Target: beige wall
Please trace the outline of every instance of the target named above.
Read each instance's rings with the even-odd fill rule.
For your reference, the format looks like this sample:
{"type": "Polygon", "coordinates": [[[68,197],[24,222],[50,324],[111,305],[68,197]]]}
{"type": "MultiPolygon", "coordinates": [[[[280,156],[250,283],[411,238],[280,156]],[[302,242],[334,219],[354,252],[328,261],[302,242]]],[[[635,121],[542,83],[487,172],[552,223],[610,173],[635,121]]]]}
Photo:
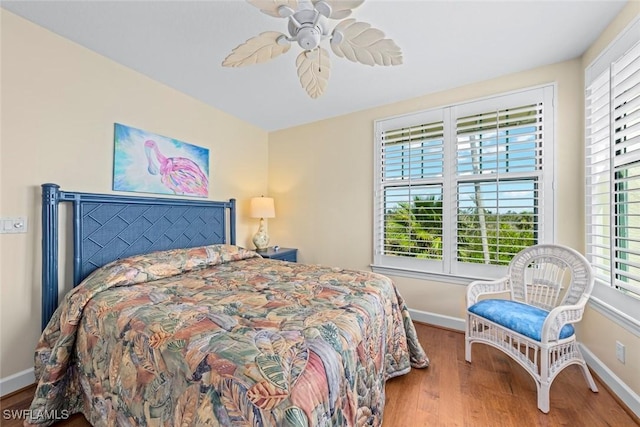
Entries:
{"type": "Polygon", "coordinates": [[[249,197],[266,193],[268,136],[266,132],[208,106],[28,22],[0,8],[2,50],[1,79],[0,190],[0,216],[28,216],[29,229],[27,234],[0,235],[0,379],[32,367],[34,350],[40,330],[40,235],[40,183],[53,182],[70,191],[111,192],[114,123],[118,122],[210,148],[210,199],[237,198],[239,206],[238,242],[248,246],[255,225],[253,220],[245,220],[249,197]]]}
{"type": "MultiPolygon", "coordinates": [[[[557,84],[556,113],[556,208],[558,217],[556,241],[584,251],[584,173],[583,154],[584,64],[582,59],[576,59],[442,92],[418,97],[410,100],[272,133],[269,137],[269,192],[278,202],[278,222],[271,227],[272,239],[280,244],[298,247],[301,261],[367,270],[372,262],[373,180],[373,132],[374,120],[542,84],[553,83],[557,84]]],[[[581,329],[579,337],[596,356],[607,364],[627,385],[640,395],[640,339],[589,308],[585,318],[586,328],[581,329]],[[615,361],[615,340],[623,341],[627,347],[627,365],[615,361]]],[[[463,319],[465,286],[391,276],[412,309],[457,319],[463,319]]],[[[639,2],[631,2],[605,33],[609,41],[638,13],[639,2]]],[[[597,44],[602,50],[609,42],[599,40],[597,44]]]]}

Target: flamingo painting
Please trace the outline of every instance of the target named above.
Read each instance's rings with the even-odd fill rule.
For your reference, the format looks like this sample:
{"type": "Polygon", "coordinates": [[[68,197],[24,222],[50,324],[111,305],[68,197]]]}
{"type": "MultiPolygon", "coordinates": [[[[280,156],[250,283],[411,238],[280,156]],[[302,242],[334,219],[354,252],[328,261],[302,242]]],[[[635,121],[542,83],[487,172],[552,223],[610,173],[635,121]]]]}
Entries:
{"type": "Polygon", "coordinates": [[[176,194],[183,195],[194,195],[206,197],[208,194],[208,178],[194,161],[183,157],[175,157],[167,158],[160,152],[154,140],[147,140],[145,143],[145,151],[148,162],[148,172],[153,175],[160,174],[161,181],[165,186],[176,194]],[[157,160],[159,167],[156,163],[157,160]]]}
{"type": "Polygon", "coordinates": [[[116,123],[115,128],[114,177],[113,190],[207,197],[209,188],[208,176],[209,172],[209,149],[193,145],[173,139],[116,123]]]}

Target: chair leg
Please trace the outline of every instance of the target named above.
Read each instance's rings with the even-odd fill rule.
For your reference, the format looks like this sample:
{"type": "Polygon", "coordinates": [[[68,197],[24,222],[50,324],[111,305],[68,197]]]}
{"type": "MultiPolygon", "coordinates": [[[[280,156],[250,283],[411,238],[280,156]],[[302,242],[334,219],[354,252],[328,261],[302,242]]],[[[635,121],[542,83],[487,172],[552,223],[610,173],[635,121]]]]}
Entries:
{"type": "Polygon", "coordinates": [[[538,388],[538,409],[544,413],[548,413],[550,409],[550,396],[549,398],[550,390],[550,384],[540,384],[538,388]]]}
{"type": "Polygon", "coordinates": [[[550,359],[549,350],[545,348],[540,351],[540,377],[538,385],[537,383],[538,405],[538,409],[544,413],[548,413],[550,409],[550,388],[551,384],[549,380],[549,363],[550,359]]]}
{"type": "MultiPolygon", "coordinates": [[[[550,389],[552,380],[550,377],[550,365],[551,356],[548,349],[542,349],[540,356],[540,381],[538,385],[538,407],[543,413],[548,413],[550,409],[550,389]]],[[[593,392],[598,392],[598,389],[585,361],[577,347],[574,347],[577,353],[574,357],[572,363],[576,363],[581,367],[584,377],[590,388],[593,392]]],[[[568,366],[568,363],[558,369],[562,370],[568,366]]]]}
{"type": "Polygon", "coordinates": [[[593,392],[598,392],[598,389],[592,376],[588,368],[588,367],[584,361],[583,360],[580,364],[584,376],[587,383],[588,383],[589,387],[592,391],[593,392]]]}
{"type": "Polygon", "coordinates": [[[466,322],[465,343],[465,359],[467,362],[471,362],[471,349],[470,336],[472,325],[471,327],[472,322],[469,318],[468,316],[466,322]]]}

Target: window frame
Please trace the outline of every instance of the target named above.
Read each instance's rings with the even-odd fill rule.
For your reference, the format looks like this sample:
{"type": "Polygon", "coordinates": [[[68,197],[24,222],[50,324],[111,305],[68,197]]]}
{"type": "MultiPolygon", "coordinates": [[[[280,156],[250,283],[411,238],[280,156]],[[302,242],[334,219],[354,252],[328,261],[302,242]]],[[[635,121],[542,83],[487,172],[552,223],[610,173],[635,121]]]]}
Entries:
{"type": "MultiPolygon", "coordinates": [[[[588,146],[590,135],[588,131],[589,122],[588,97],[592,83],[594,83],[606,73],[610,82],[612,78],[611,71],[612,64],[617,61],[638,42],[637,35],[640,31],[640,18],[635,18],[592,62],[585,67],[584,92],[584,131],[585,157],[584,165],[586,178],[589,166],[587,155],[589,153],[588,146]]],[[[589,303],[596,310],[635,335],[640,336],[640,300],[614,287],[610,280],[605,284],[600,278],[595,284],[589,303]]],[[[611,219],[615,218],[615,168],[609,168],[610,188],[609,214],[611,219]]],[[[588,236],[591,222],[589,215],[589,206],[585,206],[585,232],[588,236]]],[[[608,247],[613,255],[615,245],[610,244],[616,237],[613,231],[609,236],[610,243],[608,247]]],[[[585,194],[585,202],[589,204],[590,196],[585,178],[584,190],[585,194]]],[[[585,251],[590,262],[591,243],[587,239],[585,251]]],[[[615,148],[609,137],[609,149],[612,154],[615,148]]],[[[608,268],[612,269],[610,279],[615,274],[613,264],[608,268]]],[[[609,135],[611,136],[613,130],[609,128],[609,135]]],[[[616,159],[610,159],[611,166],[616,159]]],[[[609,92],[611,89],[611,83],[609,84],[609,92]]],[[[612,105],[608,105],[609,111],[612,105]]]]}
{"type": "Polygon", "coordinates": [[[540,212],[540,219],[545,225],[539,236],[538,243],[551,243],[555,240],[556,220],[555,208],[556,202],[553,189],[555,176],[555,108],[556,84],[552,83],[498,94],[482,98],[392,117],[374,120],[374,186],[373,241],[374,261],[371,268],[376,272],[467,285],[471,280],[497,278],[506,275],[507,266],[489,265],[457,262],[455,239],[456,235],[456,221],[452,219],[448,225],[444,225],[442,236],[443,260],[429,260],[385,255],[381,252],[384,244],[384,216],[380,207],[384,200],[384,193],[382,155],[382,132],[429,123],[440,120],[444,123],[444,168],[442,181],[443,189],[443,217],[457,212],[457,184],[467,179],[457,179],[456,164],[457,130],[456,119],[468,115],[502,110],[542,102],[543,106],[542,153],[543,171],[522,173],[527,177],[535,175],[542,179],[542,188],[538,196],[543,202],[544,212],[540,212]]]}

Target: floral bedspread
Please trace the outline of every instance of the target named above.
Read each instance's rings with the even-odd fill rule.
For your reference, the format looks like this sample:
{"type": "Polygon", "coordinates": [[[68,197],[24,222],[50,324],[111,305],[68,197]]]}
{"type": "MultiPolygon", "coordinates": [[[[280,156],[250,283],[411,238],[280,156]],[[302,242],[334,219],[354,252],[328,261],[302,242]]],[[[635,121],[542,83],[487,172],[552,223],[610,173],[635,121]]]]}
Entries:
{"type": "MultiPolygon", "coordinates": [[[[92,425],[210,426],[380,426],[385,402],[384,383],[388,379],[428,365],[429,361],[416,336],[406,305],[388,278],[373,273],[263,259],[254,252],[223,244],[204,247],[160,252],[116,261],[93,272],[83,283],[65,296],[36,347],[35,370],[39,382],[31,408],[33,414],[64,410],[83,413],[92,425]]],[[[31,418],[28,422],[47,424],[47,419],[31,418]]]]}

